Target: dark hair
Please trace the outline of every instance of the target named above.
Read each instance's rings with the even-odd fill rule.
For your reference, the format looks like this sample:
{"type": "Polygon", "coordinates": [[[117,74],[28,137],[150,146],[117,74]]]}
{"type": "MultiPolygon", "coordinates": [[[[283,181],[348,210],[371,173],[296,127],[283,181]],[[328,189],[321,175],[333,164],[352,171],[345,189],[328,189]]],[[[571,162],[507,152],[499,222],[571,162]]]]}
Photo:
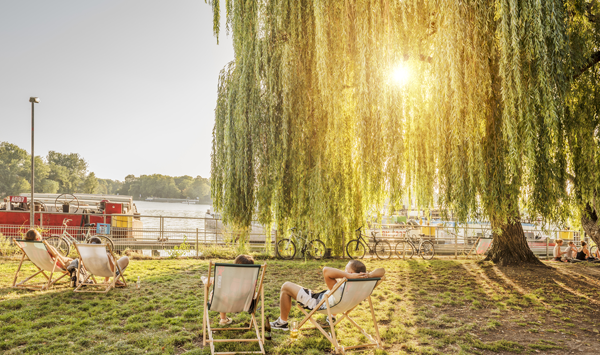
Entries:
{"type": "Polygon", "coordinates": [[[254,260],[252,256],[248,255],[241,255],[237,256],[234,262],[236,264],[254,264],[254,260]]]}
{"type": "Polygon", "coordinates": [[[588,244],[584,241],[582,241],[581,244],[582,247],[586,246],[588,244]]]}
{"type": "Polygon", "coordinates": [[[366,273],[367,270],[366,267],[361,261],[357,260],[351,260],[350,262],[349,260],[350,267],[354,272],[355,273],[366,273]]]}
{"type": "Polygon", "coordinates": [[[24,240],[30,240],[32,241],[37,239],[38,235],[40,235],[38,231],[33,229],[31,229],[26,232],[24,240]]]}
{"type": "Polygon", "coordinates": [[[101,240],[97,237],[93,237],[89,240],[88,244],[101,244],[101,240]]]}

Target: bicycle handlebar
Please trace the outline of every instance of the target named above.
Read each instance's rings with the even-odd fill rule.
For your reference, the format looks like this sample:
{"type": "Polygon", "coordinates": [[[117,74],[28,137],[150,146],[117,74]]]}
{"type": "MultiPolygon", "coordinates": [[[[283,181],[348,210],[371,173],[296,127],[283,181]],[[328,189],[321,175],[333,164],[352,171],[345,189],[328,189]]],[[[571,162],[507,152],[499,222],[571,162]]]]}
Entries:
{"type": "Polygon", "coordinates": [[[64,219],[63,221],[63,225],[67,226],[66,225],[67,223],[73,221],[70,219],[64,219]]]}
{"type": "Polygon", "coordinates": [[[354,231],[359,231],[365,226],[362,226],[357,229],[354,231]]]}

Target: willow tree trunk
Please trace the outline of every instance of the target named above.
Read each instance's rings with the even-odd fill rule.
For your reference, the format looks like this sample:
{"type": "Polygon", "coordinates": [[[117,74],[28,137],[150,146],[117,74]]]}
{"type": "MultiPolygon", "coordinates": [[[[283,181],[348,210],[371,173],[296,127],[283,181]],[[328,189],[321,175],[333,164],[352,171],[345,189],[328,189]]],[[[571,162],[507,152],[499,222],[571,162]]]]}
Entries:
{"type": "Polygon", "coordinates": [[[493,262],[502,266],[530,264],[531,265],[544,265],[533,253],[529,247],[521,224],[519,220],[512,220],[507,223],[495,227],[500,229],[501,233],[494,233],[492,246],[485,260],[493,262]]]}
{"type": "Polygon", "coordinates": [[[598,224],[598,215],[596,211],[590,204],[586,204],[585,210],[582,214],[581,221],[582,226],[585,232],[596,244],[596,245],[600,247],[600,227],[598,224]]]}

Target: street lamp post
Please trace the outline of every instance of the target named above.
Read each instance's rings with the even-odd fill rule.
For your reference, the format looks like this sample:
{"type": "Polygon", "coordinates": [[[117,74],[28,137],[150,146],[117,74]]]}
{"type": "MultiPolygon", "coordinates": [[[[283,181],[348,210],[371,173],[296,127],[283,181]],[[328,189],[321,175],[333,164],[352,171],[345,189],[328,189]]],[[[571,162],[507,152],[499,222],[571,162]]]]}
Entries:
{"type": "Polygon", "coordinates": [[[35,223],[34,222],[34,208],[35,210],[34,201],[34,173],[35,169],[34,160],[35,155],[34,154],[34,107],[35,103],[39,103],[40,101],[38,97],[30,97],[29,101],[31,102],[31,190],[30,213],[30,228],[34,228],[35,223]]]}

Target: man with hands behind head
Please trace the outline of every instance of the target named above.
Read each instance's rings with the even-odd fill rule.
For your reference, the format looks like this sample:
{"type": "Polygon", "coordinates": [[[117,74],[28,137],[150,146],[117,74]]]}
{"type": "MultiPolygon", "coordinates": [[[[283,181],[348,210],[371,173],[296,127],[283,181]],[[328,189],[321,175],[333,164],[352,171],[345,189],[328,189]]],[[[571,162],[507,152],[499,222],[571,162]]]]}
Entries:
{"type": "MultiPolygon", "coordinates": [[[[332,307],[339,301],[345,285],[340,286],[334,294],[330,295],[330,291],[336,284],[338,279],[346,278],[350,279],[380,277],[384,276],[385,272],[384,268],[379,268],[367,273],[366,267],[361,261],[355,260],[350,260],[346,266],[345,270],[341,270],[329,267],[323,267],[323,276],[328,289],[317,293],[301,286],[290,282],[285,282],[281,288],[280,297],[280,317],[275,321],[270,323],[272,329],[277,329],[288,330],[288,316],[292,306],[291,299],[295,300],[306,308],[313,310],[324,297],[328,297],[329,306],[332,307]]],[[[326,305],[324,302],[319,309],[326,309],[326,305]]]]}

